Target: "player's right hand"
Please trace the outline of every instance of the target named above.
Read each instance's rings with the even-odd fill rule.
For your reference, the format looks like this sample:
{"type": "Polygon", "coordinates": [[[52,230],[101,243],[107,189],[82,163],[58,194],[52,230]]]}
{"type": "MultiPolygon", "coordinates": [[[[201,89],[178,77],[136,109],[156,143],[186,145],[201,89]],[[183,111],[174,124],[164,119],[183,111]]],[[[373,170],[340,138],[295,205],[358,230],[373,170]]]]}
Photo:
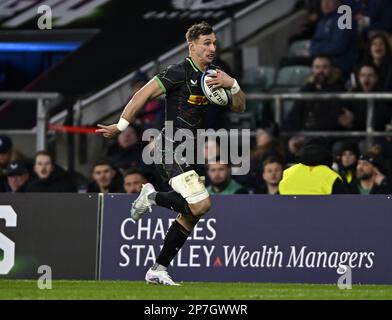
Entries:
{"type": "Polygon", "coordinates": [[[109,139],[114,137],[118,134],[120,133],[120,132],[117,127],[117,124],[113,124],[106,126],[107,125],[98,124],[97,126],[101,129],[97,129],[95,132],[103,135],[103,137],[108,138],[110,138],[109,139]]]}

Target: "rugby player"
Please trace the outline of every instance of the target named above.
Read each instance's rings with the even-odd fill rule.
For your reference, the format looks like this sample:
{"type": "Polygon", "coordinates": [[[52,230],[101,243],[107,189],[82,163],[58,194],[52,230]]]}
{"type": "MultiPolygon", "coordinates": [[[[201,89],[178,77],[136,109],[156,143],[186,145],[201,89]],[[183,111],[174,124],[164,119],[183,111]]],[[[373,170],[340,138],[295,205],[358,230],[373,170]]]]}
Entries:
{"type": "MultiPolygon", "coordinates": [[[[192,25],[185,33],[190,55],[180,63],[171,65],[152,79],[134,95],[125,108],[117,124],[105,125],[99,125],[97,132],[101,134],[106,138],[111,138],[124,131],[135,118],[138,113],[149,100],[165,94],[166,98],[166,121],[173,121],[174,130],[191,129],[195,140],[197,129],[204,129],[204,120],[207,109],[210,103],[203,93],[201,81],[202,75],[209,69],[215,69],[217,73],[206,82],[214,88],[225,88],[230,89],[232,96],[231,110],[235,112],[245,112],[245,95],[239,86],[236,80],[212,64],[216,54],[216,36],[211,26],[205,22],[192,25]]],[[[145,280],[149,283],[168,285],[179,285],[172,280],[167,271],[167,267],[177,254],[199,220],[211,208],[211,200],[202,180],[198,173],[197,166],[187,163],[179,163],[172,154],[174,161],[165,161],[167,155],[165,144],[169,138],[165,136],[165,127],[156,140],[154,152],[158,152],[161,158],[161,163],[156,165],[163,179],[168,182],[174,191],[168,192],[157,192],[151,183],[144,184],[138,198],[132,203],[131,216],[136,222],[140,218],[155,205],[166,207],[179,213],[176,219],[169,229],[164,240],[164,245],[155,263],[146,273],[145,280]]]]}

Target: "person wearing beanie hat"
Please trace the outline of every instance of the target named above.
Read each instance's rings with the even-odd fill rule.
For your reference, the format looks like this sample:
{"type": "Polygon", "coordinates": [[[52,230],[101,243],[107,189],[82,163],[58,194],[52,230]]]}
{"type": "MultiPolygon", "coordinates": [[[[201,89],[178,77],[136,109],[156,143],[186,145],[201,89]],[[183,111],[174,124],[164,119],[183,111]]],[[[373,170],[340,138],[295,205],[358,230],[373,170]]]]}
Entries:
{"type": "Polygon", "coordinates": [[[362,155],[361,155],[358,161],[356,172],[357,180],[356,184],[356,188],[353,193],[356,194],[368,195],[369,194],[390,194],[392,191],[391,185],[390,185],[386,176],[386,171],[384,162],[383,158],[379,155],[372,152],[368,152],[362,155]]]}
{"type": "Polygon", "coordinates": [[[331,169],[332,165],[332,154],[328,147],[327,141],[323,138],[310,138],[306,139],[299,157],[299,163],[285,170],[283,174],[283,178],[279,184],[279,194],[284,195],[322,195],[341,194],[346,193],[342,178],[335,171],[331,169]]]}
{"type": "Polygon", "coordinates": [[[346,188],[348,191],[352,190],[356,188],[356,169],[359,156],[359,148],[357,143],[350,141],[343,141],[340,146],[337,156],[337,160],[338,166],[337,171],[342,178],[346,188]]]}

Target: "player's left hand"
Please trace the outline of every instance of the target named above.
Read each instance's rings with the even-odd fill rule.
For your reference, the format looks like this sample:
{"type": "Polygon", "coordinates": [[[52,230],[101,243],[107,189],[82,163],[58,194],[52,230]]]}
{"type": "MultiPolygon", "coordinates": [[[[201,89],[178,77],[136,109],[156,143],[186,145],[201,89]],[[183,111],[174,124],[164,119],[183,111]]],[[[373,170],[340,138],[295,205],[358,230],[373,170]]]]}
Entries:
{"type": "Polygon", "coordinates": [[[110,138],[109,139],[114,137],[118,134],[120,133],[120,132],[117,127],[117,124],[113,124],[106,126],[107,125],[98,124],[98,127],[101,129],[96,130],[96,133],[99,133],[103,135],[103,137],[108,138],[110,138]]]}
{"type": "Polygon", "coordinates": [[[231,88],[234,84],[234,79],[224,72],[224,71],[218,69],[215,71],[217,71],[216,75],[209,75],[210,79],[207,79],[206,82],[208,85],[212,85],[213,89],[220,88],[231,88]]]}

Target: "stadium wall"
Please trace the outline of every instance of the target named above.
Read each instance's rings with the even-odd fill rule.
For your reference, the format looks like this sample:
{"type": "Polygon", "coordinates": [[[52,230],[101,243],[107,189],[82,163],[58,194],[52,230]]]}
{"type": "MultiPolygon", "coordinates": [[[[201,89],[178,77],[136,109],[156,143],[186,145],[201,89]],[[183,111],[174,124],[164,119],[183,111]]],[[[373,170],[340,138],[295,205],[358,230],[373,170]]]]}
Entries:
{"type": "MultiPolygon", "coordinates": [[[[213,208],[199,223],[173,263],[171,271],[178,281],[309,283],[336,283],[343,273],[351,277],[353,283],[370,284],[392,284],[392,221],[390,196],[377,196],[367,197],[350,195],[325,197],[276,197],[257,195],[235,195],[231,196],[213,196],[213,208]]],[[[162,208],[155,207],[152,214],[137,222],[129,218],[129,205],[136,197],[124,194],[94,195],[0,195],[0,234],[15,242],[15,265],[9,274],[0,277],[15,278],[37,278],[38,265],[51,265],[54,279],[142,280],[147,268],[154,262],[162,244],[166,231],[175,217],[174,213],[162,208]],[[1,205],[11,205],[17,214],[17,227],[6,227],[2,220],[1,205]],[[102,207],[98,201],[102,196],[102,207]]],[[[0,236],[0,252],[2,247],[0,236]]]]}
{"type": "Polygon", "coordinates": [[[1,254],[3,250],[3,257],[6,238],[1,239],[2,235],[15,243],[14,266],[6,276],[0,274],[0,278],[35,279],[39,278],[38,269],[42,264],[51,268],[53,279],[97,279],[97,266],[99,237],[99,196],[95,194],[64,194],[0,194],[0,270],[2,261],[1,254]],[[6,213],[7,206],[11,206],[16,214],[16,227],[7,226],[7,217],[6,213]]]}

